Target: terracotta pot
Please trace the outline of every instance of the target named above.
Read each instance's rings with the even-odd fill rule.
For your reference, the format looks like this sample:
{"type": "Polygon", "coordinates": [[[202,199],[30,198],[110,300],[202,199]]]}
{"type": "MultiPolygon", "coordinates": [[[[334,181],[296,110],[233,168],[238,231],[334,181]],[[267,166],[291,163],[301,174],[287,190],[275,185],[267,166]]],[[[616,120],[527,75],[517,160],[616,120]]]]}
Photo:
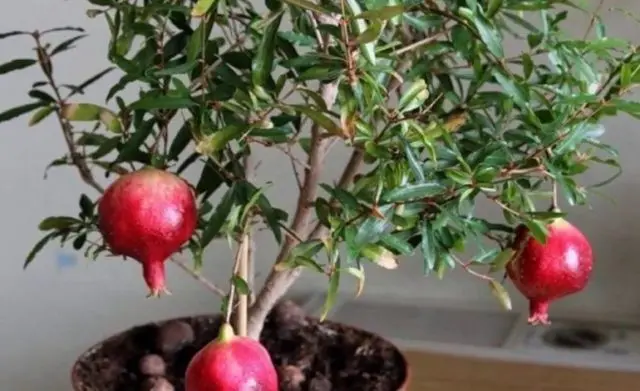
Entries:
{"type": "MultiPolygon", "coordinates": [[[[271,315],[266,323],[260,340],[270,352],[282,379],[287,376],[278,365],[284,361],[297,367],[296,363],[310,363],[314,374],[331,366],[333,372],[326,376],[320,375],[330,391],[353,391],[356,386],[332,385],[329,380],[352,376],[359,391],[373,390],[408,391],[410,375],[409,364],[401,351],[390,342],[372,333],[346,325],[328,321],[320,322],[315,318],[304,316],[299,317],[292,322],[290,318],[276,319],[271,315]],[[380,382],[384,382],[386,388],[374,388],[380,382]],[[336,368],[341,368],[339,377],[334,373],[336,368]],[[317,360],[323,353],[327,360],[317,360]]],[[[166,367],[166,380],[175,385],[175,390],[183,391],[182,378],[188,362],[195,352],[216,336],[221,320],[220,315],[200,315],[191,317],[171,319],[137,326],[117,334],[93,346],[79,356],[71,371],[72,386],[75,391],[134,391],[143,390],[143,382],[152,380],[139,372],[141,357],[152,353],[163,356],[166,367]]]]}

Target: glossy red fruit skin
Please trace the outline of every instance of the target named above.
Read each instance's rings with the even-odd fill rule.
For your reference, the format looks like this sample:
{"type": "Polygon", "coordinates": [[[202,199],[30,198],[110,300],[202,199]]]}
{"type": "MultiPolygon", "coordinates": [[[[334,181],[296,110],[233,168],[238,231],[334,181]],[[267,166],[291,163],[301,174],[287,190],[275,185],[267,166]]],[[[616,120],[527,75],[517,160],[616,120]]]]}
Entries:
{"type": "Polygon", "coordinates": [[[186,182],[174,174],[153,168],[147,168],[121,176],[107,188],[98,205],[98,227],[107,245],[114,254],[130,257],[141,263],[143,267],[143,276],[152,296],[156,296],[163,292],[168,292],[165,285],[164,263],[168,257],[177,251],[193,234],[196,227],[198,214],[194,192],[186,182]]]}
{"type": "Polygon", "coordinates": [[[516,231],[516,238],[514,242],[515,258],[506,266],[507,274],[517,288],[529,301],[529,324],[549,324],[548,313],[549,305],[553,301],[578,292],[585,288],[591,276],[593,267],[593,257],[592,248],[586,236],[577,228],[563,219],[557,219],[548,226],[549,234],[546,243],[542,244],[535,239],[524,225],[518,227],[516,231]]]}
{"type": "Polygon", "coordinates": [[[278,391],[279,386],[277,373],[267,350],[257,341],[250,338],[236,336],[225,342],[214,340],[197,353],[190,362],[185,375],[185,391],[278,391]]]}

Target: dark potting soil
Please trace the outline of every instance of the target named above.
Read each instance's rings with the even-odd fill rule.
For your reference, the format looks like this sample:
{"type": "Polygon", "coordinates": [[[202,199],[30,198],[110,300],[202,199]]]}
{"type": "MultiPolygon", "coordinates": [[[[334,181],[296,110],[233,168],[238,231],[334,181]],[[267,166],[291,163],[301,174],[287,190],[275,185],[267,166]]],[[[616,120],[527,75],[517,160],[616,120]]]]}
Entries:
{"type": "MultiPolygon", "coordinates": [[[[403,357],[395,346],[371,333],[339,324],[307,317],[298,306],[288,300],[279,304],[268,317],[260,340],[269,352],[278,371],[281,391],[397,391],[407,376],[407,368],[403,357]]],[[[74,369],[74,387],[78,391],[184,391],[183,377],[190,360],[197,351],[216,337],[221,321],[219,316],[210,315],[179,319],[136,327],[107,341],[83,355],[74,369]]]]}

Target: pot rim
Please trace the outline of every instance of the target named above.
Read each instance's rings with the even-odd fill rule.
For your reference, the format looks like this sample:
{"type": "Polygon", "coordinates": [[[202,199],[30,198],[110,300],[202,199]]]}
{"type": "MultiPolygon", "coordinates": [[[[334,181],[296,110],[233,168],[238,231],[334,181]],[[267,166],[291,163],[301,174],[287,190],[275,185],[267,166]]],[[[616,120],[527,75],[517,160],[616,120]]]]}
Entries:
{"type": "MultiPolygon", "coordinates": [[[[111,335],[92,345],[88,348],[78,355],[71,368],[70,378],[74,391],[81,391],[77,387],[81,380],[78,375],[80,359],[91,352],[98,349],[107,342],[123,337],[127,333],[137,327],[141,327],[151,325],[159,325],[171,321],[175,321],[198,318],[222,316],[216,313],[201,313],[201,314],[164,318],[159,320],[136,324],[111,335]]],[[[401,357],[404,365],[405,378],[397,391],[408,391],[408,387],[410,382],[412,372],[411,367],[403,351],[394,343],[387,338],[383,337],[376,333],[354,326],[340,322],[329,320],[325,320],[321,322],[346,328],[354,329],[374,336],[394,346],[401,357]]],[[[319,320],[317,317],[307,315],[306,318],[310,319],[319,320]]]]}

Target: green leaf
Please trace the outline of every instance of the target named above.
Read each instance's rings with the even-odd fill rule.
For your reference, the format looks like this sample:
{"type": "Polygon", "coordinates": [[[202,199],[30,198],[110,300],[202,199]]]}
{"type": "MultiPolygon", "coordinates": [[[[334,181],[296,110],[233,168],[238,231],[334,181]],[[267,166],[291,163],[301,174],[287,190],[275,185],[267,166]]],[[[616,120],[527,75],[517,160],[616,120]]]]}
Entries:
{"type": "Polygon", "coordinates": [[[404,94],[403,94],[398,103],[398,108],[399,112],[403,113],[414,110],[419,107],[423,105],[426,100],[429,96],[429,89],[425,80],[423,79],[418,79],[412,83],[404,94]]]}
{"type": "Polygon", "coordinates": [[[390,227],[390,223],[386,219],[382,219],[374,216],[366,218],[362,223],[358,225],[357,230],[357,234],[353,240],[354,244],[359,246],[368,243],[377,242],[381,237],[385,230],[390,227]]]}
{"type": "Polygon", "coordinates": [[[76,250],[80,250],[85,244],[87,240],[87,236],[86,232],[80,234],[76,237],[72,243],[72,247],[76,250]]]}
{"type": "Polygon", "coordinates": [[[425,178],[424,174],[423,169],[409,142],[403,138],[404,153],[410,168],[416,179],[416,182],[421,183],[425,183],[425,178]]]}
{"type": "Polygon", "coordinates": [[[364,269],[362,265],[359,265],[359,267],[349,267],[345,269],[344,270],[348,273],[353,276],[357,279],[357,284],[356,295],[354,296],[359,297],[362,293],[364,288],[365,280],[365,276],[364,269]]]}
{"type": "Polygon", "coordinates": [[[493,55],[499,58],[504,57],[504,54],[502,42],[502,38],[500,33],[485,16],[478,12],[475,13],[467,8],[461,7],[458,10],[462,15],[474,24],[479,34],[482,41],[493,55]]]}
{"type": "Polygon", "coordinates": [[[400,202],[404,202],[422,198],[435,196],[443,192],[445,188],[441,183],[435,182],[427,182],[425,183],[413,184],[400,187],[394,188],[386,192],[382,197],[383,200],[388,203],[400,202]]]}
{"type": "Polygon", "coordinates": [[[29,126],[34,126],[41,122],[42,120],[46,119],[49,115],[55,111],[55,107],[53,106],[47,106],[41,108],[35,112],[33,114],[28,123],[29,126]]]}
{"type": "Polygon", "coordinates": [[[311,119],[315,123],[326,130],[333,135],[344,136],[343,130],[332,120],[327,116],[321,112],[316,110],[310,106],[296,105],[291,108],[305,115],[311,119]]]}
{"type": "Polygon", "coordinates": [[[251,129],[251,125],[238,123],[229,125],[203,138],[196,147],[197,152],[204,155],[209,155],[222,150],[228,145],[228,143],[248,133],[251,129]]]}
{"type": "Polygon", "coordinates": [[[498,253],[495,258],[491,261],[491,265],[488,273],[494,273],[494,272],[503,270],[513,257],[515,253],[515,250],[511,248],[507,248],[498,253]]]}
{"type": "Polygon", "coordinates": [[[324,321],[335,304],[337,298],[339,285],[340,281],[340,275],[341,271],[340,266],[341,263],[339,258],[336,258],[336,261],[334,263],[334,269],[329,277],[329,284],[325,300],[323,305],[322,312],[320,316],[320,321],[324,321]]]}
{"type": "Polygon", "coordinates": [[[79,199],[79,204],[81,211],[81,215],[85,218],[89,218],[93,217],[94,213],[94,204],[92,200],[85,194],[81,194],[80,201],[79,199]]]}
{"type": "Polygon", "coordinates": [[[25,260],[23,265],[23,269],[26,269],[31,263],[42,249],[54,238],[58,236],[58,232],[50,232],[39,240],[33,247],[28,254],[25,260]]]}
{"type": "Polygon", "coordinates": [[[526,108],[529,107],[529,103],[528,98],[524,91],[517,85],[515,83],[513,79],[505,75],[501,70],[495,68],[491,71],[493,76],[504,90],[506,94],[510,96],[517,105],[522,108],[526,108]]]}
{"type": "Polygon", "coordinates": [[[3,39],[15,36],[26,35],[31,35],[31,33],[26,31],[8,31],[10,32],[0,33],[0,40],[3,39]]]}
{"type": "Polygon", "coordinates": [[[5,63],[0,64],[0,75],[6,74],[15,71],[23,69],[35,64],[37,61],[33,59],[15,59],[5,63]]]}
{"type": "MultiPolygon", "coordinates": [[[[345,0],[344,4],[349,11],[354,17],[353,26],[355,34],[359,36],[367,31],[368,25],[366,21],[362,19],[356,18],[363,13],[363,12],[357,0],[345,0]]],[[[376,44],[373,42],[368,42],[360,45],[360,49],[363,56],[370,64],[375,66],[377,64],[376,53],[376,44]]]]}
{"type": "Polygon", "coordinates": [[[88,36],[87,34],[81,34],[68,39],[62,42],[55,47],[50,51],[49,56],[51,57],[57,54],[73,48],[74,43],[75,43],[84,38],[88,36]]]}
{"type": "Polygon", "coordinates": [[[420,246],[423,257],[425,274],[433,270],[437,259],[436,247],[435,237],[432,225],[428,220],[424,220],[420,225],[420,233],[421,237],[420,246]]]}
{"type": "Polygon", "coordinates": [[[142,98],[130,104],[128,109],[135,110],[171,109],[182,109],[196,106],[199,104],[188,97],[172,96],[159,96],[147,95],[142,98]]]}
{"type": "Polygon", "coordinates": [[[497,298],[500,304],[504,310],[509,311],[512,309],[512,303],[509,295],[504,286],[497,281],[493,280],[489,280],[489,285],[491,293],[497,298]]]}
{"type": "Polygon", "coordinates": [[[270,77],[273,67],[276,49],[275,47],[277,35],[283,15],[283,12],[278,12],[278,14],[266,25],[265,30],[255,56],[252,62],[252,81],[254,86],[260,87],[264,87],[270,77]]]}
{"type": "Polygon", "coordinates": [[[198,18],[205,16],[209,12],[213,13],[215,10],[214,5],[217,5],[218,1],[216,0],[198,0],[192,9],[190,16],[198,18]]]}
{"type": "Polygon", "coordinates": [[[331,13],[330,11],[310,1],[304,0],[282,0],[286,3],[293,6],[320,13],[321,14],[327,15],[331,13]]]}
{"type": "Polygon", "coordinates": [[[227,191],[217,205],[213,213],[209,218],[203,231],[201,239],[201,243],[202,247],[206,247],[219,233],[231,211],[232,208],[235,203],[236,193],[236,187],[232,186],[227,191]]]}
{"type": "Polygon", "coordinates": [[[41,231],[60,230],[69,228],[82,222],[78,219],[73,217],[65,216],[52,216],[46,218],[39,223],[38,227],[41,231]]]}
{"type": "Polygon", "coordinates": [[[502,6],[504,1],[505,0],[489,0],[486,13],[487,18],[493,18],[498,12],[502,6]]]}
{"type": "Polygon", "coordinates": [[[234,275],[231,280],[231,282],[235,287],[238,294],[243,295],[250,295],[251,291],[249,286],[247,282],[241,277],[237,275],[234,275]]]}
{"type": "Polygon", "coordinates": [[[393,270],[398,268],[398,262],[395,255],[390,251],[383,247],[379,245],[373,244],[367,244],[360,249],[360,254],[374,263],[383,268],[389,270],[393,270]]]}
{"type": "Polygon", "coordinates": [[[545,245],[547,237],[548,233],[548,230],[545,223],[537,220],[529,220],[525,222],[525,224],[529,230],[530,234],[540,243],[545,245]]]}
{"type": "Polygon", "coordinates": [[[0,123],[8,121],[18,117],[48,104],[47,102],[40,101],[38,102],[30,103],[19,106],[17,106],[0,113],[0,123]]]}
{"type": "Polygon", "coordinates": [[[88,103],[75,103],[73,104],[65,104],[61,111],[61,116],[66,119],[73,122],[95,121],[99,121],[110,131],[116,133],[121,133],[123,130],[120,120],[114,112],[106,108],[96,105],[88,103]]]}
{"type": "Polygon", "coordinates": [[[401,15],[405,12],[405,5],[392,5],[390,6],[386,6],[379,8],[369,10],[362,12],[355,16],[357,18],[367,19],[372,20],[385,21],[401,15]]]}
{"type": "Polygon", "coordinates": [[[374,21],[376,22],[372,22],[366,30],[356,38],[356,42],[360,44],[364,44],[373,42],[377,41],[381,33],[383,28],[383,24],[378,21],[374,21]]]}

